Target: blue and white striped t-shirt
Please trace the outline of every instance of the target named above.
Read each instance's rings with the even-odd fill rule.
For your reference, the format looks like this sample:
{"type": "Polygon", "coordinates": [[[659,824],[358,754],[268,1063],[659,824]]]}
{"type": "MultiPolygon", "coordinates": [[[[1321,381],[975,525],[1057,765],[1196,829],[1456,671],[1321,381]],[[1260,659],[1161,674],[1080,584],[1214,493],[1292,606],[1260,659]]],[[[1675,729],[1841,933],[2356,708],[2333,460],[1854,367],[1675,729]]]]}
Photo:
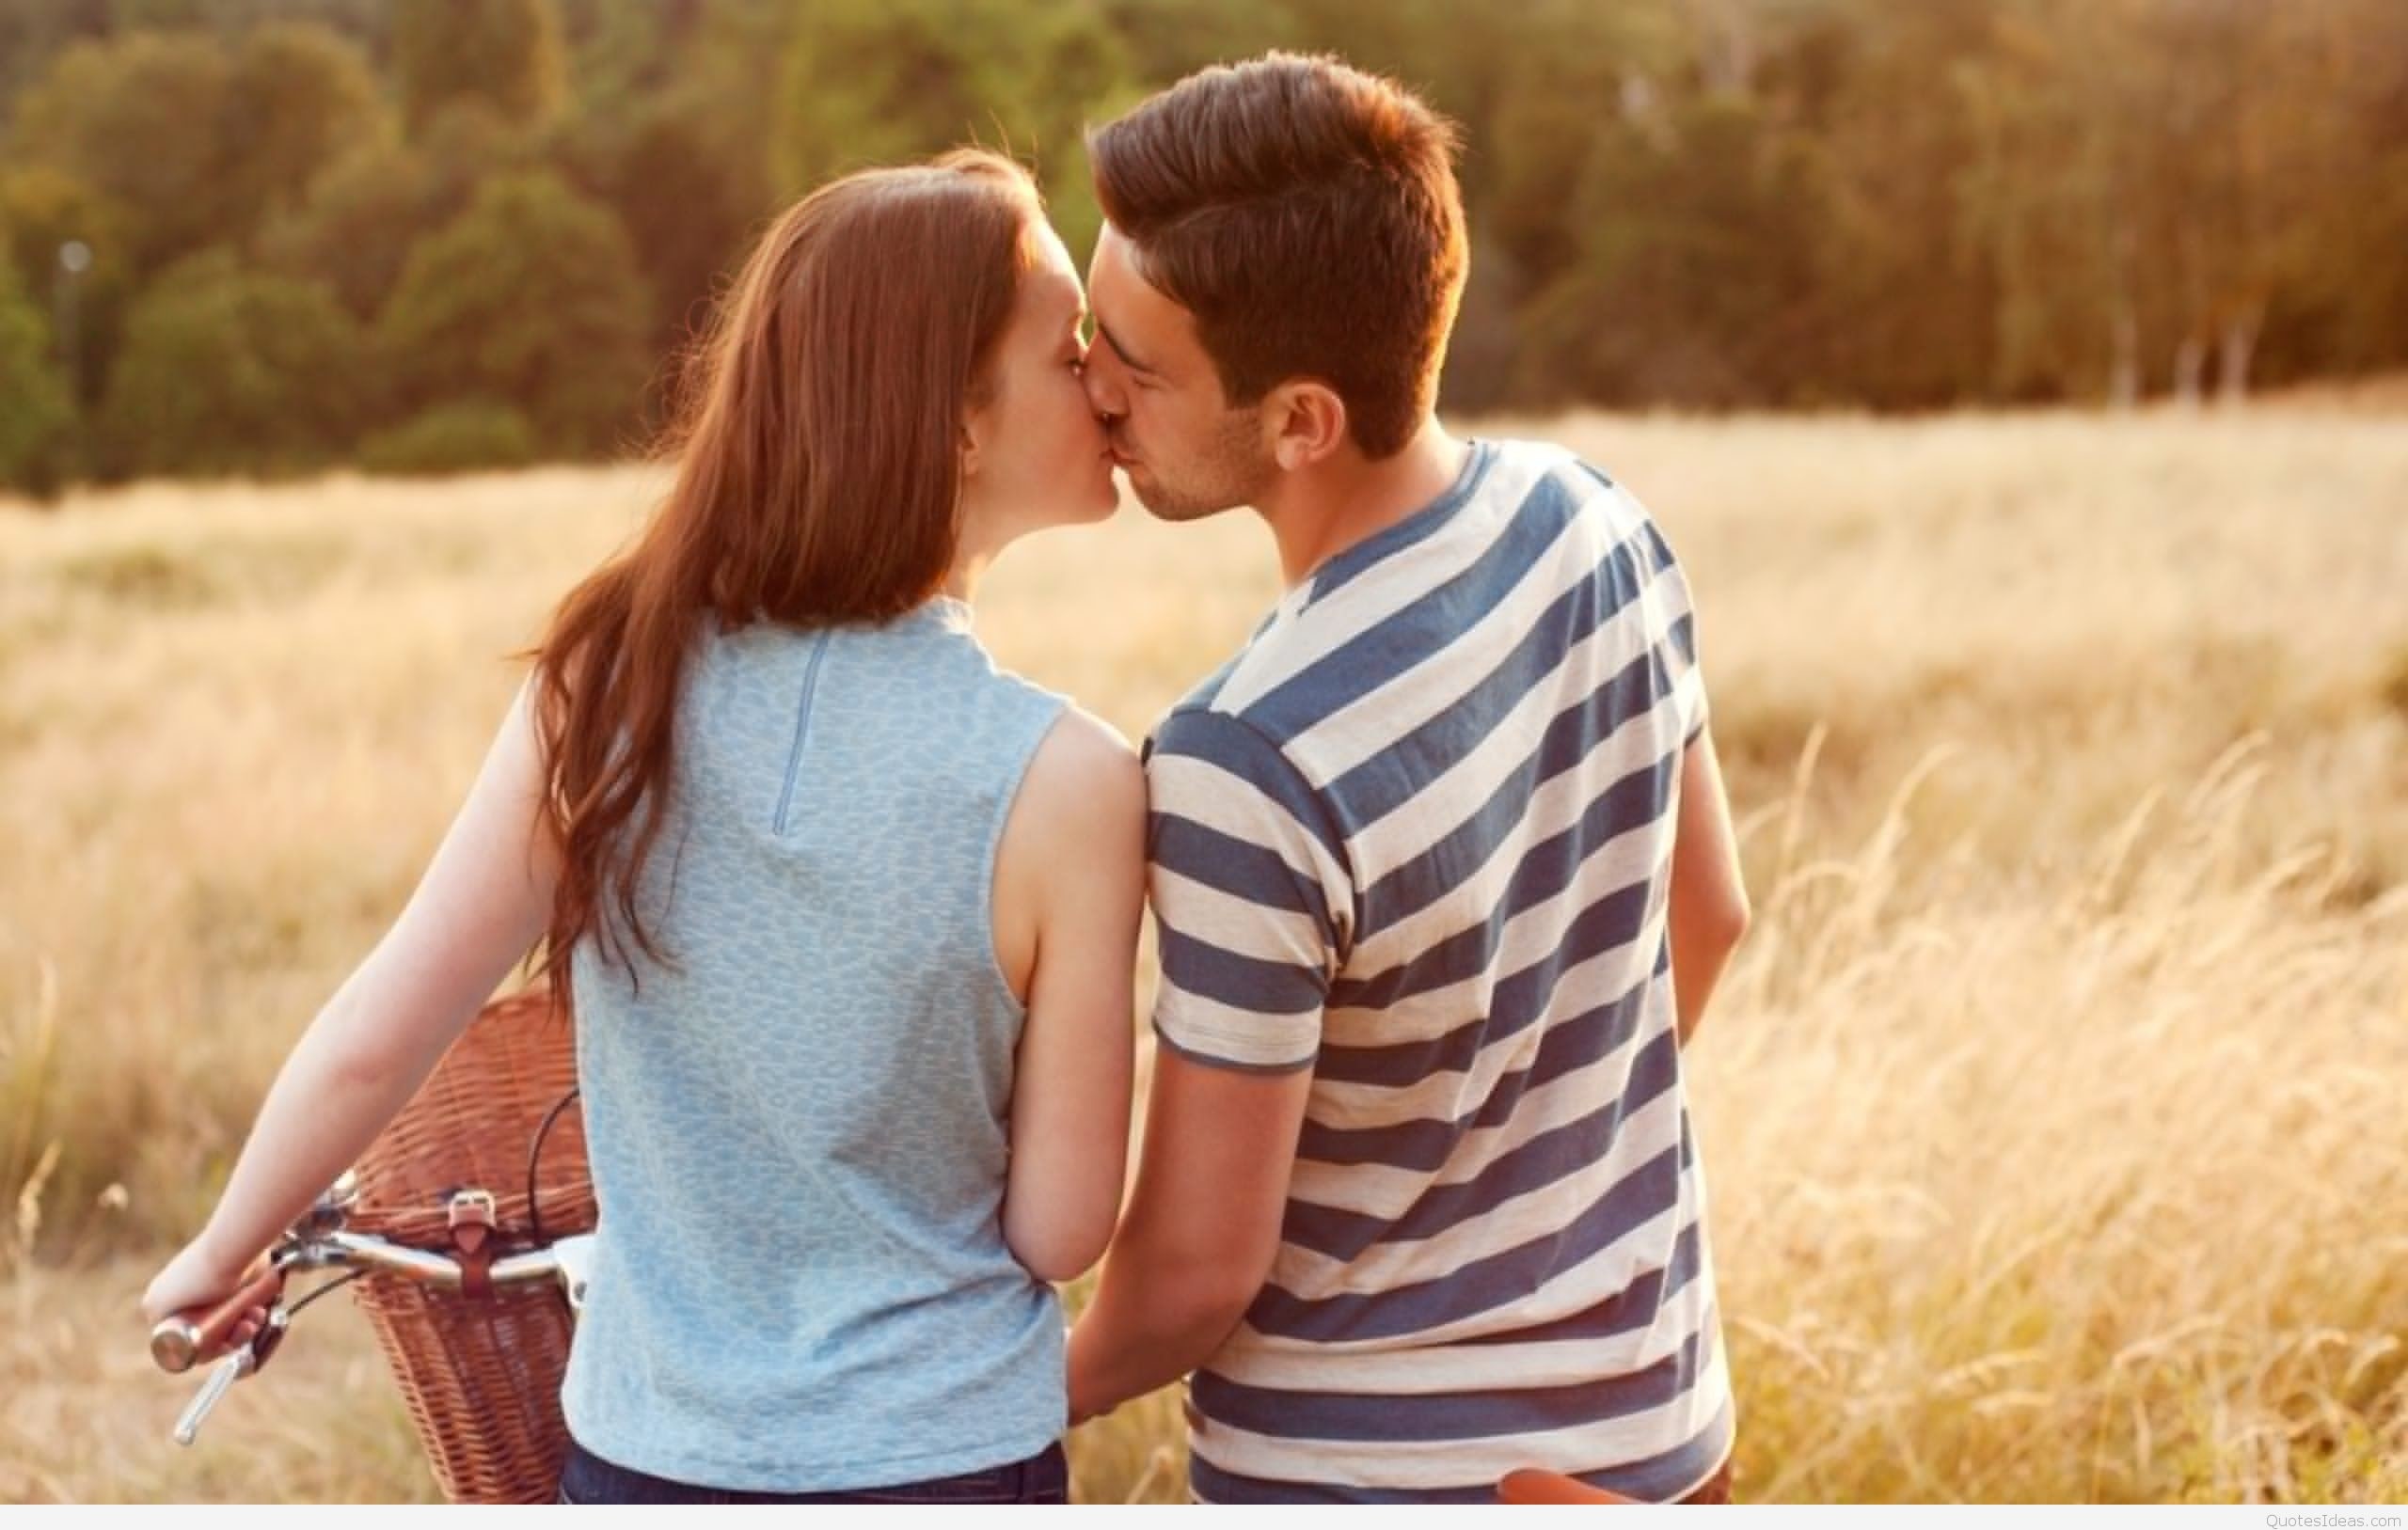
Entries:
{"type": "Polygon", "coordinates": [[[1734,1422],[1678,1049],[1665,916],[1682,754],[1706,720],[1687,580],[1645,509],[1595,468],[1547,444],[1477,441],[1453,490],[1410,518],[1334,557],[1284,598],[1244,651],[1171,712],[1149,744],[1151,885],[1164,974],[1154,1022],[1164,1045],[1216,1066],[1315,1070],[1275,1264],[1240,1329],[1192,1382],[1193,1486],[1207,1502],[1486,1498],[1507,1470],[1548,1466],[1646,1500],[1678,1498],[1708,1479],[1729,1454],[1734,1422]]]}

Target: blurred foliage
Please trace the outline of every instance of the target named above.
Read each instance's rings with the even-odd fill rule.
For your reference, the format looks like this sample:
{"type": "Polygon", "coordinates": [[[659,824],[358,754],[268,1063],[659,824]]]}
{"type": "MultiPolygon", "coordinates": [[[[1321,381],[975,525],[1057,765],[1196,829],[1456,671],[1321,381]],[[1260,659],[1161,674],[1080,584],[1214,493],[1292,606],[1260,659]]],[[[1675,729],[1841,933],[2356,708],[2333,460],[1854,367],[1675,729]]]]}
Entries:
{"type": "Polygon", "coordinates": [[[487,181],[467,212],[417,246],[381,318],[383,341],[404,402],[420,407],[461,398],[512,400],[526,410],[546,450],[569,456],[610,450],[650,368],[643,343],[648,297],[626,232],[608,209],[581,196],[550,171],[535,171],[487,181]]]}
{"type": "Polygon", "coordinates": [[[388,139],[361,146],[332,166],[314,182],[305,204],[263,229],[258,254],[270,268],[325,281],[355,317],[367,323],[380,310],[397,282],[418,233],[444,222],[464,204],[446,205],[444,192],[424,152],[388,139]]]}
{"type": "MultiPolygon", "coordinates": [[[[652,424],[661,371],[764,220],[828,175],[974,141],[1006,148],[1038,168],[1064,239],[1082,259],[1098,227],[1082,132],[1192,69],[1279,47],[1329,50],[1410,83],[1461,124],[1475,261],[1441,396],[1452,410],[1607,405],[1946,407],[1954,404],[2237,396],[2257,386],[2408,366],[2408,6],[2370,0],[1502,0],[1477,10],[1432,0],[12,0],[0,9],[0,242],[75,412],[66,435],[95,438],[135,355],[132,322],[172,269],[197,252],[324,296],[375,339],[382,386],[358,432],[385,431],[448,403],[497,400],[522,415],[543,457],[611,450],[652,424]],[[72,239],[94,254],[63,305],[56,251],[72,239]]],[[[253,460],[187,438],[81,454],[92,471],[196,472],[277,465],[294,439],[341,457],[360,436],[326,441],[320,424],[253,460]]],[[[261,354],[224,319],[205,356],[261,354]]]]}
{"type": "Polygon", "coordinates": [[[198,254],[169,270],[134,306],[123,348],[99,422],[99,459],[113,476],[178,471],[290,473],[338,461],[374,412],[374,368],[367,336],[325,285],[246,268],[230,249],[198,254]]]}
{"type": "Polygon", "coordinates": [[[229,163],[222,133],[228,119],[232,64],[214,39],[182,33],[138,33],[105,42],[80,41],[64,52],[54,68],[18,103],[8,161],[48,166],[73,177],[132,213],[125,228],[133,266],[146,276],[179,257],[215,241],[239,216],[225,173],[229,163]]]}
{"type": "Polygon", "coordinates": [[[461,100],[482,102],[515,121],[539,120],[557,109],[564,94],[564,64],[559,17],[551,0],[395,0],[393,50],[404,119],[413,131],[423,128],[445,105],[461,100]]]}
{"type": "Polygon", "coordinates": [[[67,383],[55,365],[47,332],[38,309],[24,294],[12,266],[0,261],[0,398],[8,402],[0,416],[0,481],[17,482],[40,494],[54,490],[61,475],[61,457],[71,413],[67,383]]]}
{"type": "Polygon", "coordinates": [[[30,298],[44,305],[49,338],[55,349],[77,351],[71,386],[79,407],[97,403],[135,282],[130,240],[122,235],[131,214],[89,184],[45,166],[0,170],[0,242],[30,298]],[[62,256],[71,244],[80,243],[88,267],[72,281],[74,344],[57,331],[63,311],[55,300],[62,278],[62,256]]]}
{"type": "Polygon", "coordinates": [[[352,146],[377,141],[385,132],[378,83],[358,50],[321,25],[279,23],[250,34],[234,59],[222,152],[231,180],[235,222],[242,228],[255,227],[269,212],[287,212],[299,204],[316,176],[352,146]]]}
{"type": "Polygon", "coordinates": [[[535,428],[523,413],[509,405],[477,401],[461,401],[435,406],[397,426],[369,434],[360,445],[357,465],[370,473],[395,476],[431,476],[526,465],[538,458],[535,428]]]}
{"type": "Polygon", "coordinates": [[[818,0],[805,8],[787,39],[775,160],[783,188],[791,195],[848,169],[916,157],[934,148],[974,141],[1015,153],[1035,166],[1066,243],[1081,253],[1091,246],[1101,220],[1085,170],[1082,124],[1133,103],[1124,51],[1100,9],[1083,0],[1019,8],[997,7],[975,0],[818,0]]]}

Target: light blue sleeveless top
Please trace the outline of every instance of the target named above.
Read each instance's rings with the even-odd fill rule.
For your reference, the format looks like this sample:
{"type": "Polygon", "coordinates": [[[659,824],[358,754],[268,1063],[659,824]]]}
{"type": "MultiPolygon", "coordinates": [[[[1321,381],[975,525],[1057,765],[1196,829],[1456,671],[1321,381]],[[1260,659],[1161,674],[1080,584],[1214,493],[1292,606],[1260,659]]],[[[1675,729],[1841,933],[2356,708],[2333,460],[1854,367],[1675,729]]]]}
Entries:
{"type": "Polygon", "coordinates": [[[641,962],[634,983],[584,942],[573,961],[579,1080],[600,1222],[593,1281],[562,1388],[566,1423],[587,1451],[632,1470],[703,1486],[790,1493],[876,1487],[957,1475],[1027,1458],[1067,1427],[1062,1317],[1054,1292],[1014,1260],[1001,1232],[1014,1055],[1024,1015],[997,970],[990,902],[995,848],[1031,755],[1063,708],[1062,699],[998,670],[969,629],[967,607],[943,597],[889,624],[807,631],[768,623],[700,637],[684,680],[667,816],[639,903],[671,967],[641,962]]]}

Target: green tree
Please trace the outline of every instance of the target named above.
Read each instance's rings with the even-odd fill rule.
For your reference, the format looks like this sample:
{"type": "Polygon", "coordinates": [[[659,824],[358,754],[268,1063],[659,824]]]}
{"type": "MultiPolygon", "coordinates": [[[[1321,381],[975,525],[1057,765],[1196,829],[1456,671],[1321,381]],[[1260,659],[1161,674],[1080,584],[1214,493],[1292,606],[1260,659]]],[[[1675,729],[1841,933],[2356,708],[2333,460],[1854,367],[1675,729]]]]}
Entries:
{"type": "Polygon", "coordinates": [[[261,260],[273,269],[325,282],[356,319],[368,323],[380,311],[398,281],[412,244],[458,210],[447,207],[434,170],[420,151],[388,140],[362,146],[341,159],[315,181],[303,207],[270,224],[261,239],[261,260]]]}
{"type": "Polygon", "coordinates": [[[377,373],[363,332],[325,286],[244,269],[230,250],[198,254],[163,275],[134,308],[122,355],[111,381],[100,428],[102,465],[111,475],[290,471],[324,465],[346,453],[374,408],[373,380],[377,373]]]}
{"type": "Polygon", "coordinates": [[[745,198],[737,175],[713,153],[701,103],[662,99],[644,109],[606,168],[606,192],[630,236],[641,270],[655,298],[650,339],[657,348],[670,344],[697,319],[716,276],[740,260],[755,211],[745,198]]]}
{"type": "Polygon", "coordinates": [[[699,17],[676,74],[675,88],[709,105],[698,119],[705,131],[711,152],[755,217],[765,217],[778,206],[781,193],[775,165],[780,116],[779,87],[799,11],[788,0],[718,0],[699,17]]]}
{"type": "Polygon", "coordinates": [[[1809,306],[1811,244],[1823,192],[1810,155],[1745,101],[1722,97],[1689,104],[1660,141],[1631,128],[1612,134],[1590,166],[1572,206],[1581,235],[1572,265],[1536,297],[1528,323],[1522,394],[1537,402],[1667,402],[1702,407],[1786,402],[1807,385],[1794,360],[1809,306]]]}
{"type": "Polygon", "coordinates": [[[124,233],[131,215],[88,185],[61,171],[37,164],[0,174],[0,235],[24,293],[52,319],[57,318],[62,250],[71,243],[83,245],[88,267],[72,277],[73,338],[45,332],[54,350],[74,351],[71,390],[79,410],[95,406],[122,333],[125,313],[135,288],[130,243],[124,233]]]}
{"type": "Polygon", "coordinates": [[[1084,256],[1100,226],[1085,164],[1083,124],[1112,114],[1135,94],[1117,39],[1087,0],[1019,15],[969,0],[832,0],[803,12],[788,43],[778,143],[780,170],[790,195],[863,166],[906,162],[972,141],[1008,150],[1034,164],[1058,228],[1076,259],[1084,256]]]}
{"type": "Polygon", "coordinates": [[[404,144],[378,134],[340,159],[312,183],[306,202],[296,212],[272,221],[259,240],[261,260],[275,269],[326,281],[356,318],[369,322],[383,310],[416,244],[464,213],[486,176],[538,167],[542,159],[535,140],[483,102],[460,101],[442,108],[417,143],[404,144]]]}
{"type": "Polygon", "coordinates": [[[1598,148],[1611,139],[1610,124],[1654,137],[1659,114],[1671,107],[1667,84],[1682,67],[1683,39],[1674,19],[1659,5],[1600,7],[1570,0],[1528,6],[1515,46],[1501,53],[1490,81],[1465,87],[1467,105],[1485,104],[1480,115],[1466,117],[1465,194],[1476,217],[1524,283],[1533,290],[1550,283],[1575,257],[1581,227],[1569,210],[1598,148]]]}
{"type": "Polygon", "coordinates": [[[255,227],[267,215],[298,208],[313,181],[346,150],[387,134],[383,104],[366,58],[356,47],[325,26],[280,22],[248,34],[234,58],[224,131],[237,218],[245,229],[255,227]]]}
{"type": "Polygon", "coordinates": [[[2161,7],[2150,16],[2148,55],[2164,61],[2151,180],[2158,270],[2169,278],[2175,389],[2193,400],[2213,387],[2229,400],[2246,393],[2266,322],[2280,295],[2313,285],[2331,213],[2356,197],[2349,190],[2368,144],[2354,142],[2347,67],[2328,45],[2325,24],[2346,6],[2328,3],[2312,7],[2161,7]]]}
{"type": "Polygon", "coordinates": [[[331,29],[354,41],[374,57],[383,57],[388,39],[390,0],[86,0],[113,15],[114,30],[119,33],[167,28],[206,29],[230,43],[259,29],[287,23],[305,22],[331,29]]]}
{"type": "Polygon", "coordinates": [[[545,119],[561,106],[565,93],[563,45],[559,15],[549,0],[397,0],[393,11],[393,48],[404,118],[412,134],[423,129],[444,105],[462,100],[483,102],[515,122],[545,119]]]}
{"type": "Polygon", "coordinates": [[[1978,395],[1989,385],[1998,292],[1991,252],[1972,232],[1961,212],[1967,168],[1975,155],[1974,127],[1959,78],[1977,64],[1989,38],[1986,8],[1957,0],[1901,9],[1878,0],[1856,0],[1832,9],[1787,84],[1823,166],[1829,200],[1812,234],[1816,249],[1814,362],[1825,391],[1891,405],[1940,406],[1978,395]]]}
{"type": "Polygon", "coordinates": [[[11,147],[24,163],[46,165],[88,184],[128,213],[133,265],[145,276],[192,249],[241,238],[239,199],[230,186],[221,127],[230,118],[231,67],[221,46],[204,34],[133,34],[105,43],[78,43],[60,54],[52,69],[19,103],[11,147]]]}
{"type": "Polygon", "coordinates": [[[493,175],[515,173],[543,167],[546,157],[546,134],[513,120],[486,101],[463,98],[439,108],[415,142],[433,176],[436,200],[452,212],[466,206],[483,181],[493,175]]]}
{"type": "Polygon", "coordinates": [[[2152,0],[2004,0],[1992,23],[1990,44],[1964,75],[1976,149],[1964,181],[1964,206],[1999,285],[1992,344],[1997,391],[2009,397],[2076,397],[2130,404],[2143,393],[2146,363],[2165,327],[2163,242],[2167,136],[2158,114],[2174,109],[2169,61],[2151,57],[2145,43],[2152,0]]]}
{"type": "Polygon", "coordinates": [[[2286,96],[2312,90],[2318,112],[2290,118],[2292,129],[2314,128],[2323,141],[2286,168],[2287,190],[2296,202],[2289,222],[2288,278],[2270,296],[2259,360],[2267,381],[2284,381],[2408,367],[2408,9],[2385,0],[2324,0],[2279,18],[2292,46],[2291,69],[2307,77],[2286,96]]]}
{"type": "Polygon", "coordinates": [[[576,96],[586,109],[620,110],[665,87],[684,62],[684,56],[705,21],[705,0],[562,0],[559,8],[576,96]]]}
{"type": "Polygon", "coordinates": [[[69,48],[18,104],[12,160],[85,184],[117,211],[111,251],[123,256],[138,279],[198,248],[218,244],[245,247],[268,217],[296,208],[311,182],[346,146],[373,141],[384,134],[384,107],[367,60],[356,46],[322,25],[279,21],[249,31],[232,54],[206,31],[136,32],[69,48]]]}
{"type": "Polygon", "coordinates": [[[14,267],[0,261],[0,398],[8,401],[0,412],[0,485],[44,495],[55,489],[62,471],[65,440],[73,414],[66,383],[52,361],[48,331],[37,308],[19,287],[14,267]]]}
{"type": "Polygon", "coordinates": [[[358,464],[368,473],[394,476],[428,476],[523,466],[539,459],[533,428],[521,413],[507,406],[470,400],[437,405],[395,427],[372,434],[360,442],[358,464]]]}
{"type": "Polygon", "coordinates": [[[74,41],[95,39],[108,31],[112,19],[112,0],[11,0],[0,8],[0,117],[6,117],[20,92],[48,69],[57,53],[74,41]]]}
{"type": "Polygon", "coordinates": [[[1151,87],[1165,86],[1189,71],[1211,64],[1231,62],[1275,48],[1296,48],[1305,44],[1304,27],[1287,0],[1101,0],[1102,16],[1119,41],[1133,78],[1151,87]]]}
{"type": "Polygon", "coordinates": [[[580,454],[604,450],[631,425],[651,368],[643,346],[649,300],[626,233],[609,210],[582,197],[550,172],[527,172],[488,181],[461,217],[417,246],[382,319],[386,348],[412,407],[479,397],[510,403],[532,418],[548,450],[580,454]]]}

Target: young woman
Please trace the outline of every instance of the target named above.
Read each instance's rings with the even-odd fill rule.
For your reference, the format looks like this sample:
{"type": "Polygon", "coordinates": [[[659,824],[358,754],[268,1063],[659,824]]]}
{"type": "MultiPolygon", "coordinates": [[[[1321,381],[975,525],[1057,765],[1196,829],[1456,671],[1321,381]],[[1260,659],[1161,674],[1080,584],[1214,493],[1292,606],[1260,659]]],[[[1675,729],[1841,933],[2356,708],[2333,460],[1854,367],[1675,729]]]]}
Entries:
{"type": "Polygon", "coordinates": [[[968,602],[985,565],[1022,534],[1112,513],[1110,451],[1084,391],[1080,284],[1025,173],[999,157],[966,150],[927,166],[859,173],[812,194],[769,230],[726,301],[681,434],[674,487],[645,533],[563,602],[459,816],[397,923],[318,1017],[281,1072],[208,1227],[156,1277],[143,1302],[149,1319],[224,1301],[279,1230],[371,1143],[515,964],[539,943],[555,997],[574,1002],[585,1118],[601,1219],[593,1284],[564,1383],[570,1501],[678,1501],[822,1495],[1053,1502],[1065,1498],[1063,1322],[1052,1288],[1098,1258],[1117,1213],[1129,1112],[1133,954],[1143,886],[1144,781],[1133,754],[1111,728],[993,665],[968,627],[968,602]]]}

